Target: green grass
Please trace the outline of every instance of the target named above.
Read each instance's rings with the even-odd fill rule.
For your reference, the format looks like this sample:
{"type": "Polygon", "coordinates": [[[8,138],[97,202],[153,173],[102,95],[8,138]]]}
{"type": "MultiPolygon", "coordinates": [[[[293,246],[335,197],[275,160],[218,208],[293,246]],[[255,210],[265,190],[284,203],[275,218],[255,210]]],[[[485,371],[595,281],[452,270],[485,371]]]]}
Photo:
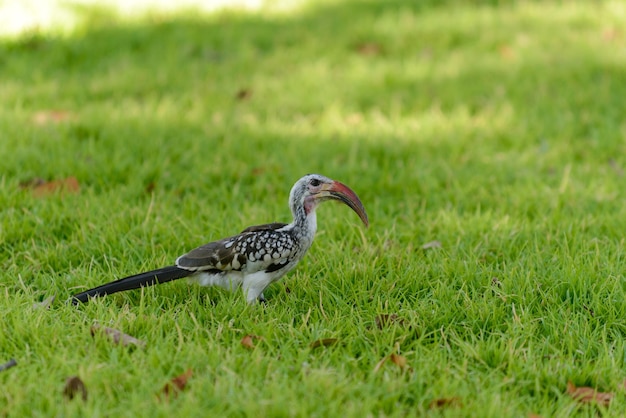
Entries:
{"type": "Polygon", "coordinates": [[[312,2],[290,12],[151,14],[121,21],[104,8],[82,10],[83,23],[67,31],[33,32],[0,41],[0,363],[16,358],[18,366],[0,373],[0,416],[407,416],[422,415],[502,417],[626,415],[626,394],[619,388],[626,377],[626,110],[626,9],[623,2],[389,1],[381,2],[341,1],[312,2]],[[290,220],[286,197],[293,182],[307,172],[318,172],[347,183],[362,197],[372,224],[365,231],[356,216],[342,205],[325,205],[318,210],[319,232],[311,251],[295,271],[267,290],[268,305],[247,307],[243,295],[176,283],[106,297],[77,308],[63,303],[71,294],[131,273],[166,265],[191,248],[259,223],[290,220]],[[37,198],[19,185],[34,178],[61,179],[74,175],[82,186],[79,194],[37,198]],[[577,404],[565,393],[567,381],[616,394],[609,408],[577,404]],[[127,349],[89,335],[93,322],[113,327],[146,341],[145,349],[127,349]],[[195,372],[185,391],[168,403],[156,398],[165,382],[189,368],[195,372]],[[78,374],[90,392],[87,402],[62,397],[65,378],[78,374]],[[389,362],[374,372],[379,361],[392,352],[406,357],[409,368],[403,371],[389,362]],[[51,110],[68,112],[65,121],[35,123],[36,114],[51,110]],[[458,397],[462,405],[430,411],[433,399],[458,397]],[[377,329],[376,315],[395,313],[405,321],[377,329]],[[252,351],[239,344],[246,333],[264,337],[252,351]],[[311,349],[308,344],[321,338],[338,338],[334,346],[311,349]],[[58,298],[48,311],[32,306],[52,294],[58,298]],[[443,247],[424,250],[422,245],[437,239],[443,247]],[[245,100],[235,98],[242,89],[252,94],[245,100]]]}

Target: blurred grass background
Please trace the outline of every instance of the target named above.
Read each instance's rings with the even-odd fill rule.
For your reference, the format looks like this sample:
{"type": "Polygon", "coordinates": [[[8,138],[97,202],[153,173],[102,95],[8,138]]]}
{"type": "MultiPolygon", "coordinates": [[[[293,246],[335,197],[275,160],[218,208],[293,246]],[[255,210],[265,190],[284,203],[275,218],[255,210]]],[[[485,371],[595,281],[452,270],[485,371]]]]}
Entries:
{"type": "Polygon", "coordinates": [[[337,1],[248,3],[226,8],[212,2],[186,3],[178,10],[164,3],[44,2],[0,2],[1,19],[27,6],[47,17],[6,26],[0,45],[0,235],[0,305],[5,313],[0,352],[17,359],[19,366],[0,375],[6,390],[0,400],[3,415],[192,415],[331,416],[437,414],[494,416],[597,414],[596,406],[579,405],[564,393],[567,381],[617,393],[614,401],[599,413],[618,416],[626,410],[620,386],[624,379],[626,321],[624,270],[626,112],[626,5],[620,1],[532,1],[337,1]],[[319,238],[297,270],[266,292],[271,304],[264,310],[249,310],[240,296],[178,284],[109,297],[76,310],[61,303],[74,292],[144,269],[171,264],[176,256],[206,241],[230,235],[252,224],[290,220],[286,202],[290,185],[306,172],[318,172],[347,183],[362,197],[373,226],[364,232],[351,212],[338,206],[320,208],[319,238]],[[91,338],[87,328],[94,321],[117,327],[149,342],[145,351],[131,352],[91,338]],[[154,396],[168,379],[191,366],[196,374],[187,392],[172,404],[156,403],[154,396]],[[25,183],[73,177],[80,183],[80,193],[35,197],[25,183]],[[63,379],[78,373],[91,391],[88,403],[61,403],[63,379]],[[413,371],[372,370],[391,351],[404,355],[413,371]],[[310,352],[308,343],[321,337],[340,337],[340,347],[310,352]],[[381,313],[401,315],[405,323],[378,330],[374,318],[381,313]],[[266,338],[252,354],[239,346],[239,340],[249,332],[266,338]],[[431,401],[458,396],[462,407],[430,411],[431,401]],[[33,310],[32,303],[57,294],[52,310],[33,310]],[[423,251],[422,244],[439,240],[442,247],[423,251]]]}

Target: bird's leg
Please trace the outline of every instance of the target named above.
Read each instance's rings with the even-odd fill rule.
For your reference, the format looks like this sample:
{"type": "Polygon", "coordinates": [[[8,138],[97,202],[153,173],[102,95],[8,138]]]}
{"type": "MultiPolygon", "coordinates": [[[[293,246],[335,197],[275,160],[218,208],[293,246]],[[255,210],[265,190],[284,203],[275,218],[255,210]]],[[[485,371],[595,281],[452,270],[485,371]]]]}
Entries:
{"type": "Polygon", "coordinates": [[[263,293],[264,289],[271,283],[271,277],[264,271],[259,271],[245,276],[242,284],[243,290],[246,295],[246,299],[249,305],[259,301],[265,300],[263,293]]]}

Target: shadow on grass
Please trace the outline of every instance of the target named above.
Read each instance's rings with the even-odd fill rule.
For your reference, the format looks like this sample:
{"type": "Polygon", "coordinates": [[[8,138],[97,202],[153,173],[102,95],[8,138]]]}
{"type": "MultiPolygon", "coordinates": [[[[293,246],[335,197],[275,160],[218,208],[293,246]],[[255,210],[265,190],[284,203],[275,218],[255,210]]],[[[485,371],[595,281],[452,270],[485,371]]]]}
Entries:
{"type": "MultiPolygon", "coordinates": [[[[2,44],[0,62],[3,69],[3,109],[0,118],[10,139],[2,147],[15,158],[0,162],[5,174],[16,181],[68,171],[97,188],[126,183],[137,177],[145,188],[157,179],[161,185],[195,193],[213,182],[234,183],[253,180],[262,173],[281,186],[307,171],[318,171],[349,179],[368,172],[361,180],[367,189],[389,191],[390,195],[403,196],[407,188],[421,196],[437,190],[442,202],[476,201],[469,208],[498,206],[490,190],[528,180],[535,172],[545,173],[548,184],[558,185],[563,167],[573,162],[605,166],[623,151],[624,125],[619,111],[626,88],[622,62],[611,54],[614,46],[624,42],[622,34],[602,41],[602,7],[591,17],[564,18],[543,13],[538,5],[494,2],[346,2],[311,8],[286,16],[221,13],[204,17],[188,15],[147,18],[135,23],[116,23],[105,10],[93,11],[84,28],[68,38],[33,35],[2,44]],[[68,121],[37,126],[32,114],[52,110],[68,111],[68,121]]],[[[565,6],[542,2],[553,11],[565,6]]],[[[584,3],[591,11],[595,2],[584,3]]]]}

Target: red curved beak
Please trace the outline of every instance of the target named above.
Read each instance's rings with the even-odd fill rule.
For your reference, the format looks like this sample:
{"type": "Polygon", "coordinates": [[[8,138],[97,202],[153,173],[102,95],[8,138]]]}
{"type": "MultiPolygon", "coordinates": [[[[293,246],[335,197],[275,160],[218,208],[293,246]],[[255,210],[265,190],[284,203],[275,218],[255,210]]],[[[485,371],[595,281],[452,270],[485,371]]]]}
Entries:
{"type": "Polygon", "coordinates": [[[367,228],[369,226],[369,222],[367,214],[361,201],[354,191],[347,186],[337,181],[333,181],[333,183],[323,188],[328,192],[328,197],[338,200],[346,204],[354,211],[355,211],[367,228]]]}

